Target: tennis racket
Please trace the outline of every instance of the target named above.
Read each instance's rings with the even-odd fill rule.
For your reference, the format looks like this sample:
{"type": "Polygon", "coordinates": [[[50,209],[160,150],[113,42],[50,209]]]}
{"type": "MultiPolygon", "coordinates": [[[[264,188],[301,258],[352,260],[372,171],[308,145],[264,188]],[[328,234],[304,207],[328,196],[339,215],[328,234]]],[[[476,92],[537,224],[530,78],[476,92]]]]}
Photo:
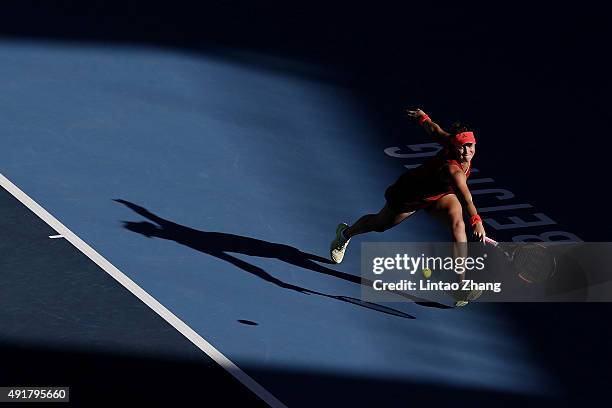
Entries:
{"type": "Polygon", "coordinates": [[[556,273],[557,267],[557,260],[543,244],[529,242],[512,244],[504,243],[500,243],[488,237],[485,237],[485,243],[493,246],[501,251],[505,255],[520,278],[527,283],[535,283],[542,282],[552,277],[556,273]]]}

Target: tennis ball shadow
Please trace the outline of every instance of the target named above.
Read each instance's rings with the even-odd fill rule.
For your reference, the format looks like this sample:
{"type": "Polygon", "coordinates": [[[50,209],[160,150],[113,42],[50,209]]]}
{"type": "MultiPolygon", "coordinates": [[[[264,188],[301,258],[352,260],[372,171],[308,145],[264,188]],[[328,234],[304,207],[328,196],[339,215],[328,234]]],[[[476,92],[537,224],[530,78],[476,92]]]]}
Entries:
{"type": "Polygon", "coordinates": [[[257,326],[259,324],[257,323],[249,320],[243,319],[239,319],[238,322],[245,325],[253,326],[257,326]]]}

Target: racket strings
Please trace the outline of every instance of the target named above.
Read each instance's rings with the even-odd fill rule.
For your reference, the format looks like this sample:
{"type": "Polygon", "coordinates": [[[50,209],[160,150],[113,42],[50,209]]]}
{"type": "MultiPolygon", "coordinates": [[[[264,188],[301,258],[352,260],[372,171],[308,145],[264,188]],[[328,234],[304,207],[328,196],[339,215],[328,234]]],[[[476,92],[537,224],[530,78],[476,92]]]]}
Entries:
{"type": "Polygon", "coordinates": [[[542,281],[551,277],[554,273],[556,264],[554,258],[550,256],[545,248],[538,246],[525,245],[518,248],[514,253],[513,262],[514,266],[519,273],[520,277],[530,282],[542,281]]]}

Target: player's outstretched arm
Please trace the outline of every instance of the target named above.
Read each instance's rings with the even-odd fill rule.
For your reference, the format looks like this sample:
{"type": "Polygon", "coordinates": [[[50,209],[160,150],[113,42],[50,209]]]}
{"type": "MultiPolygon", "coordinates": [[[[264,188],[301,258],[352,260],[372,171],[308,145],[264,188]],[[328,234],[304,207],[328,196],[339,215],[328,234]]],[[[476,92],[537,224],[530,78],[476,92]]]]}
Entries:
{"type": "Polygon", "coordinates": [[[426,113],[420,109],[414,110],[406,110],[409,119],[418,124],[422,126],[424,130],[438,142],[444,144],[448,144],[450,141],[450,134],[442,129],[439,125],[432,121],[426,113]]]}
{"type": "Polygon", "coordinates": [[[451,178],[451,182],[454,190],[461,204],[463,209],[470,216],[470,222],[475,238],[484,242],[486,234],[482,221],[472,200],[472,196],[467,185],[467,180],[463,171],[458,167],[454,165],[450,165],[449,170],[451,178]]]}
{"type": "Polygon", "coordinates": [[[126,206],[138,214],[162,226],[174,223],[172,223],[152,213],[143,207],[125,200],[121,199],[115,199],[113,200],[126,206]]]}

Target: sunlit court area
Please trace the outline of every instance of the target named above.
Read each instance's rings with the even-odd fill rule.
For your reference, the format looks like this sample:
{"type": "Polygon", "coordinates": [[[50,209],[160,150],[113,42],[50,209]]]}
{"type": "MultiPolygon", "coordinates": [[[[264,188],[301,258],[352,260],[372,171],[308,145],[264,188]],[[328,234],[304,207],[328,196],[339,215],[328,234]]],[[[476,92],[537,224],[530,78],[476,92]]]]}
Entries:
{"type": "MultiPolygon", "coordinates": [[[[588,302],[584,291],[560,302],[471,302],[456,308],[451,296],[399,297],[393,302],[368,299],[369,282],[362,278],[364,245],[404,242],[451,242],[456,226],[424,207],[393,228],[353,236],[340,264],[329,258],[338,223],[353,224],[365,214],[377,214],[386,203],[385,191],[402,173],[417,168],[444,148],[424,127],[424,115],[412,120],[406,112],[418,108],[445,129],[458,120],[470,124],[478,141],[467,184],[487,235],[500,242],[607,242],[612,231],[606,200],[610,113],[608,108],[609,76],[605,60],[609,31],[603,8],[509,4],[435,6],[422,3],[278,2],[207,1],[189,3],[95,2],[18,2],[0,8],[0,384],[2,402],[21,397],[21,389],[63,387],[76,407],[125,402],[169,405],[306,407],[317,406],[571,406],[606,402],[610,397],[610,302],[588,302]]],[[[464,205],[465,231],[472,242],[470,215],[464,205]]],[[[598,263],[599,277],[611,266],[598,263]]],[[[514,279],[513,285],[538,285],[514,279]]]]}

